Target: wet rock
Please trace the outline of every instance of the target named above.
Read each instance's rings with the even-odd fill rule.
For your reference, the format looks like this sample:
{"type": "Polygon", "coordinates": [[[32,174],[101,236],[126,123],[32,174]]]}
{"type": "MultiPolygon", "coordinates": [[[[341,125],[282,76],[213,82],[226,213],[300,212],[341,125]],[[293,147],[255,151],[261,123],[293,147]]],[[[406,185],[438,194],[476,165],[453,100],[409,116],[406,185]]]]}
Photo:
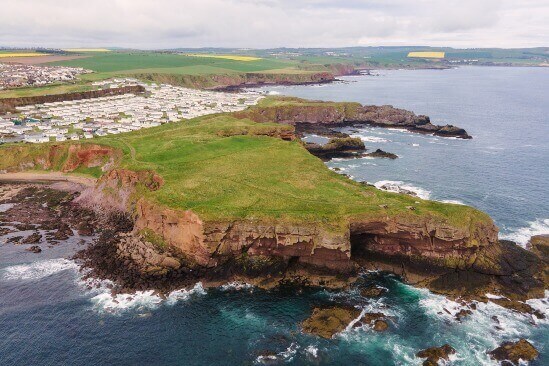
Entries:
{"type": "Polygon", "coordinates": [[[360,327],[366,325],[370,326],[374,330],[379,332],[384,331],[388,329],[388,324],[385,319],[387,319],[383,313],[366,313],[352,326],[356,327],[360,327]]]}
{"type": "Polygon", "coordinates": [[[521,339],[516,342],[506,342],[502,343],[499,347],[487,353],[494,359],[500,361],[509,361],[515,364],[519,364],[519,360],[526,361],[531,361],[535,359],[539,354],[535,347],[525,339],[521,339]]]}
{"type": "Polygon", "coordinates": [[[83,221],[78,224],[77,229],[78,234],[82,236],[91,236],[94,234],[94,230],[92,225],[88,222],[87,221],[83,221]]]}
{"type": "Polygon", "coordinates": [[[422,350],[415,355],[420,358],[427,358],[423,363],[424,366],[437,366],[440,359],[441,360],[449,360],[449,356],[456,353],[455,349],[447,344],[440,347],[433,347],[422,350]]]}
{"type": "Polygon", "coordinates": [[[7,239],[7,243],[16,244],[20,244],[20,242],[23,238],[23,236],[14,236],[7,239]]]}
{"type": "Polygon", "coordinates": [[[13,230],[9,228],[5,227],[0,227],[0,236],[4,236],[12,232],[13,232],[13,230]]]}
{"type": "Polygon", "coordinates": [[[40,247],[41,246],[35,245],[27,249],[29,251],[35,253],[40,253],[42,251],[40,247]]]}
{"type": "Polygon", "coordinates": [[[360,310],[349,306],[332,306],[334,307],[322,308],[315,308],[311,316],[302,323],[302,328],[304,332],[316,335],[328,339],[332,338],[336,334],[344,330],[352,320],[356,319],[360,314],[360,310]]]}
{"type": "Polygon", "coordinates": [[[533,252],[539,256],[545,263],[549,262],[549,234],[540,235],[532,236],[528,244],[528,248],[533,252]]]}
{"type": "Polygon", "coordinates": [[[378,332],[380,332],[384,331],[388,329],[388,324],[386,321],[382,320],[376,320],[374,323],[373,329],[378,332]]]}
{"type": "Polygon", "coordinates": [[[380,149],[378,149],[373,152],[364,155],[366,156],[378,158],[384,158],[393,159],[397,159],[398,157],[399,156],[393,153],[387,152],[386,152],[380,149]]]}
{"type": "Polygon", "coordinates": [[[24,244],[34,244],[39,243],[42,237],[37,231],[26,238],[21,242],[24,244]]]}
{"type": "Polygon", "coordinates": [[[53,239],[58,240],[67,240],[71,235],[72,237],[73,233],[68,224],[63,223],[61,224],[60,224],[57,230],[53,235],[53,239]]]}
{"type": "Polygon", "coordinates": [[[472,311],[468,309],[461,309],[455,316],[456,320],[460,321],[465,318],[469,316],[470,315],[472,315],[472,311]]]}
{"type": "Polygon", "coordinates": [[[360,291],[361,296],[366,297],[378,297],[385,293],[386,289],[372,285],[365,288],[360,291]]]}

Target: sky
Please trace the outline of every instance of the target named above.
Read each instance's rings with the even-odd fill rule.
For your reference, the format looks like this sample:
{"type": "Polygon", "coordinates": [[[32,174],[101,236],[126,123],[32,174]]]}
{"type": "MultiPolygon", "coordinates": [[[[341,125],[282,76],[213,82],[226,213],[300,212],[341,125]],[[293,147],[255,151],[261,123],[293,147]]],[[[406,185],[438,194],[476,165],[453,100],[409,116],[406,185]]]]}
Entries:
{"type": "Polygon", "coordinates": [[[549,0],[314,0],[47,0],[0,0],[0,47],[126,47],[146,49],[206,47],[264,48],[287,47],[330,47],[400,45],[447,46],[462,48],[479,47],[526,47],[549,46],[549,0]]]}

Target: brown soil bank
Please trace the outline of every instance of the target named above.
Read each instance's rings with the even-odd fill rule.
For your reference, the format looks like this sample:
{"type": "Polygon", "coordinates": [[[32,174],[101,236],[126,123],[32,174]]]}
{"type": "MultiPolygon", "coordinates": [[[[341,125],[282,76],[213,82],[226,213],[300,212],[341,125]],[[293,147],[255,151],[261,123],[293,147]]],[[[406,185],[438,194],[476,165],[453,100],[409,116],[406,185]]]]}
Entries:
{"type": "Polygon", "coordinates": [[[325,130],[331,127],[340,127],[356,125],[367,125],[383,127],[401,128],[414,132],[429,134],[445,137],[456,137],[466,139],[472,138],[464,129],[451,125],[440,126],[432,124],[428,116],[414,114],[413,112],[387,105],[381,106],[368,105],[363,106],[358,103],[342,102],[312,102],[294,98],[282,97],[280,98],[272,98],[266,103],[261,103],[257,106],[234,114],[239,118],[248,118],[257,122],[270,122],[274,121],[280,123],[294,125],[297,131],[311,132],[325,130]]]}
{"type": "Polygon", "coordinates": [[[16,107],[28,105],[66,101],[87,99],[133,93],[137,94],[144,93],[145,89],[141,86],[136,85],[134,86],[127,86],[116,88],[105,89],[71,93],[49,95],[28,97],[6,98],[0,99],[0,113],[15,112],[16,107]]]}

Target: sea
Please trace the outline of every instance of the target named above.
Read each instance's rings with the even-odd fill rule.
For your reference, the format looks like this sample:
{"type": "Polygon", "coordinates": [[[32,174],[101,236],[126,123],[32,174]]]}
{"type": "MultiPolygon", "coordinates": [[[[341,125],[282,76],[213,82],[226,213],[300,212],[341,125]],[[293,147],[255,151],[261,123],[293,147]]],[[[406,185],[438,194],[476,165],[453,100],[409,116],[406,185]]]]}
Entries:
{"type": "MultiPolygon", "coordinates": [[[[90,287],[70,257],[81,247],[76,238],[37,254],[31,253],[0,238],[0,365],[421,365],[424,360],[415,356],[419,350],[448,343],[458,351],[445,365],[498,365],[485,354],[503,342],[526,338],[540,351],[540,357],[530,365],[549,365],[549,322],[504,309],[492,303],[480,304],[472,315],[458,321],[454,316],[461,308],[459,303],[403,283],[396,276],[373,272],[363,273],[356,287],[345,291],[280,289],[267,291],[242,283],[230,283],[215,289],[205,289],[199,282],[191,289],[175,291],[164,298],[151,291],[112,296],[106,282],[98,282],[90,287]],[[382,312],[388,317],[389,330],[379,333],[365,327],[349,328],[328,340],[301,333],[300,323],[309,316],[313,307],[334,304],[354,305],[366,312],[382,312]],[[389,290],[381,297],[376,299],[361,298],[359,289],[372,283],[389,290]]],[[[355,101],[365,104],[388,104],[430,116],[434,124],[453,124],[466,129],[474,139],[465,140],[417,134],[401,130],[369,127],[343,129],[348,133],[361,138],[370,150],[379,148],[399,155],[397,160],[362,158],[349,160],[335,159],[326,164],[356,179],[381,186],[387,183],[415,191],[422,198],[474,206],[490,214],[500,229],[500,237],[525,245],[531,235],[549,233],[549,68],[461,67],[447,70],[381,70],[368,75],[343,77],[341,82],[314,86],[281,86],[262,88],[265,93],[289,95],[318,100],[355,101]]],[[[549,298],[528,301],[549,317],[549,298]]]]}

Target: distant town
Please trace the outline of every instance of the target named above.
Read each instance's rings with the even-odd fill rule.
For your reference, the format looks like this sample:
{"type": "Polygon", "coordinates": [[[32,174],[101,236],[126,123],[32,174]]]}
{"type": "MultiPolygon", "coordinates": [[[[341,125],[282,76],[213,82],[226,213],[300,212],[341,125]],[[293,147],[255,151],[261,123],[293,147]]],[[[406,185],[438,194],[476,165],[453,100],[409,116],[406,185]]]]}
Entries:
{"type": "Polygon", "coordinates": [[[48,66],[41,66],[11,63],[0,63],[0,90],[5,89],[21,87],[38,86],[61,82],[66,82],[75,80],[77,76],[83,74],[90,73],[93,71],[78,67],[48,66]]]}
{"type": "Polygon", "coordinates": [[[77,140],[127,132],[158,126],[164,123],[174,122],[209,114],[239,111],[257,103],[263,96],[257,92],[231,93],[198,90],[162,84],[148,84],[132,78],[112,79],[93,83],[94,86],[102,88],[116,88],[133,85],[140,85],[146,90],[144,95],[127,94],[86,99],[21,106],[17,108],[18,114],[0,116],[0,142],[14,142],[43,143],[53,141],[77,140]]]}

